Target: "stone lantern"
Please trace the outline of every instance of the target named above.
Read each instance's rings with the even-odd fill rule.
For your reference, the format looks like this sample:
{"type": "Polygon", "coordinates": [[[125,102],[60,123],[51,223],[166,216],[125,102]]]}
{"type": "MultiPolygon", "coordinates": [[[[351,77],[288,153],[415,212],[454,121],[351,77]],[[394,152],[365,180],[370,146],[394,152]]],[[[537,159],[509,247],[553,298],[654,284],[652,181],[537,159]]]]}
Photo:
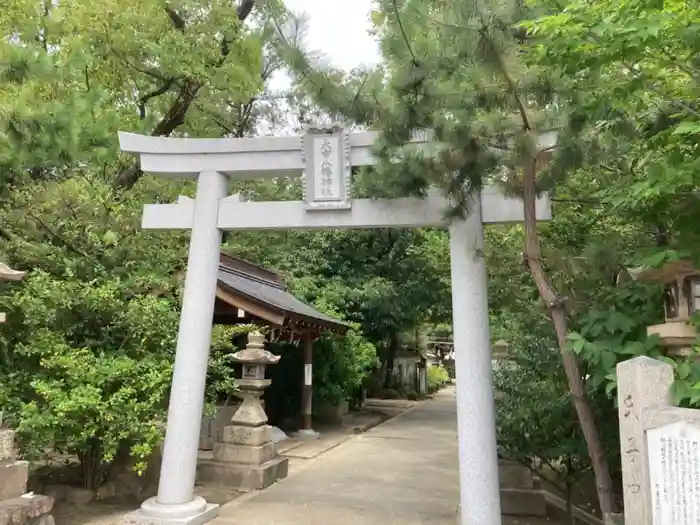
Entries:
{"type": "Polygon", "coordinates": [[[286,477],[288,470],[288,459],[277,455],[276,445],[273,441],[267,417],[260,400],[265,388],[271,384],[271,380],[265,378],[265,367],[279,362],[280,357],[264,349],[265,336],[257,331],[249,334],[246,348],[231,355],[231,360],[242,365],[241,379],[237,380],[238,390],[235,394],[243,401],[233,416],[230,425],[224,427],[221,441],[215,444],[213,452],[213,460],[200,460],[198,472],[199,481],[224,485],[244,491],[256,490],[265,488],[279,479],[286,477]]]}
{"type": "MultiPolygon", "coordinates": [[[[7,265],[1,262],[0,263],[0,281],[18,281],[23,279],[25,272],[17,271],[12,269],[7,265]]],[[[0,312],[0,323],[4,323],[6,320],[6,315],[4,312],[0,312]]]]}
{"type": "Polygon", "coordinates": [[[267,418],[260,400],[265,388],[270,385],[271,381],[265,378],[265,369],[267,365],[276,364],[281,358],[264,349],[265,336],[256,331],[249,334],[246,348],[231,355],[231,360],[242,365],[241,379],[236,382],[239,389],[236,395],[242,399],[242,403],[233,417],[232,422],[251,427],[258,427],[267,423],[267,418]]]}
{"type": "Polygon", "coordinates": [[[665,323],[647,327],[647,335],[658,335],[669,357],[683,357],[690,356],[693,352],[693,345],[698,336],[696,330],[689,322],[692,315],[700,310],[700,271],[688,261],[669,261],[660,268],[650,269],[640,269],[629,271],[634,279],[650,282],[656,282],[664,284],[664,301],[665,323]]]}
{"type": "Polygon", "coordinates": [[[510,349],[509,345],[506,341],[502,340],[498,340],[492,344],[492,352],[493,360],[498,361],[508,358],[510,349]]]}

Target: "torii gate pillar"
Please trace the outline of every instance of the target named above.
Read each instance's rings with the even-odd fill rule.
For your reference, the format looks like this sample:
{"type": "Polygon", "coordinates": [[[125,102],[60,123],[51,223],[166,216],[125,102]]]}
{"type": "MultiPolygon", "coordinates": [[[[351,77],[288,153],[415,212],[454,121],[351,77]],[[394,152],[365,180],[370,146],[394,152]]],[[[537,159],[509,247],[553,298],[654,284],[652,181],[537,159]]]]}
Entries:
{"type": "MultiPolygon", "coordinates": [[[[177,139],[120,134],[121,150],[140,154],[142,170],[156,174],[198,179],[196,199],[181,198],[177,204],[145,205],[143,227],[153,229],[192,229],[191,240],[158,495],[124,519],[128,524],[199,525],[216,517],[217,507],[193,496],[198,448],[222,230],[320,228],[382,228],[431,227],[450,228],[454,341],[457,381],[461,525],[501,525],[501,516],[485,260],[483,256],[483,223],[521,222],[523,218],[522,202],[491,188],[474,195],[469,218],[446,225],[444,212],[450,204],[435,190],[424,199],[352,199],[350,193],[351,166],[373,163],[371,151],[378,134],[371,132],[349,134],[337,127],[325,130],[311,130],[303,137],[267,137],[252,139],[177,139]],[[227,176],[252,178],[299,175],[303,176],[305,201],[243,202],[236,196],[226,197],[227,176]]],[[[551,216],[547,196],[537,201],[537,218],[544,221],[551,216]]],[[[415,138],[417,146],[426,142],[425,138],[415,138]]]]}

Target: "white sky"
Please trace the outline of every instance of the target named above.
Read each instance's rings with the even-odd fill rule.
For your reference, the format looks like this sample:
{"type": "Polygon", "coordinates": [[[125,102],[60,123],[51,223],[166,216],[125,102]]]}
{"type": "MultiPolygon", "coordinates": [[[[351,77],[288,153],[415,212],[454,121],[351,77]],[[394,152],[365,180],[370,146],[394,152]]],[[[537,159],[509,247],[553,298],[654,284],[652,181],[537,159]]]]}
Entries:
{"type": "MultiPolygon", "coordinates": [[[[370,28],[369,14],[373,6],[373,0],[284,0],[287,7],[295,13],[307,13],[310,17],[308,32],[306,36],[309,49],[324,54],[334,66],[347,70],[363,65],[376,64],[379,60],[379,51],[375,39],[367,33],[370,28]]],[[[288,80],[279,78],[272,82],[275,87],[280,83],[288,84],[288,80]]]]}
{"type": "Polygon", "coordinates": [[[284,0],[287,7],[295,13],[304,12],[310,14],[310,24],[308,39],[311,48],[319,50],[330,57],[335,65],[344,69],[350,69],[359,65],[376,63],[379,55],[377,45],[373,37],[368,34],[370,27],[369,14],[373,6],[373,0],[284,0]]]}

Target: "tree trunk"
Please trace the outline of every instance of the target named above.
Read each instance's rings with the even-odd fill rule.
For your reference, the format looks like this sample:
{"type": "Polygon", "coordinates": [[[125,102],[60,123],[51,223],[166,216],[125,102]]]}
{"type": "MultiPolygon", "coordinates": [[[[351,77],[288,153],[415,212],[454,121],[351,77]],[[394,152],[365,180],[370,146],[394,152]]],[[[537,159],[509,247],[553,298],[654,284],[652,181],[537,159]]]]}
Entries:
{"type": "Polygon", "coordinates": [[[573,464],[571,456],[567,456],[566,463],[566,509],[567,515],[570,525],[578,525],[574,514],[574,473],[573,464]]]}
{"type": "Polygon", "coordinates": [[[537,165],[534,161],[525,167],[523,185],[524,215],[524,240],[526,261],[541,298],[550,312],[560,350],[570,392],[585,441],[595,476],[600,508],[604,518],[615,511],[614,489],[607,459],[597,426],[594,413],[585,391],[585,384],[575,355],[567,346],[568,322],[565,306],[565,299],[556,292],[542,263],[541,250],[536,221],[536,175],[537,165]]]}
{"type": "Polygon", "coordinates": [[[385,388],[392,388],[393,372],[396,353],[398,346],[398,338],[396,334],[391,334],[389,338],[385,363],[386,364],[385,388]]]}
{"type": "Polygon", "coordinates": [[[80,465],[82,477],[83,487],[88,490],[94,490],[98,488],[102,481],[103,470],[102,443],[98,438],[90,438],[86,443],[84,449],[78,451],[78,457],[80,465]]]}

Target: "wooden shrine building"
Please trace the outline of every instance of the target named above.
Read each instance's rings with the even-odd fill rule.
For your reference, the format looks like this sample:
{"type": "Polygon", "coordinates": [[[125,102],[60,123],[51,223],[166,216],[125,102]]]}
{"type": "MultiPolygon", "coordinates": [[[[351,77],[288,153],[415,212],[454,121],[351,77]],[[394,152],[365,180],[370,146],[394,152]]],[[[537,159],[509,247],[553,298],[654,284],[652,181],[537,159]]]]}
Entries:
{"type": "Polygon", "coordinates": [[[268,326],[274,334],[301,339],[303,347],[304,378],[302,386],[301,420],[300,437],[315,437],[316,433],[312,429],[311,421],[312,407],[312,382],[313,348],[314,341],[322,334],[328,332],[341,334],[346,332],[349,326],[339,320],[322,313],[296,298],[288,291],[283,276],[277,273],[239,258],[221,254],[220,258],[214,315],[214,324],[232,325],[237,324],[252,324],[268,326]]]}

